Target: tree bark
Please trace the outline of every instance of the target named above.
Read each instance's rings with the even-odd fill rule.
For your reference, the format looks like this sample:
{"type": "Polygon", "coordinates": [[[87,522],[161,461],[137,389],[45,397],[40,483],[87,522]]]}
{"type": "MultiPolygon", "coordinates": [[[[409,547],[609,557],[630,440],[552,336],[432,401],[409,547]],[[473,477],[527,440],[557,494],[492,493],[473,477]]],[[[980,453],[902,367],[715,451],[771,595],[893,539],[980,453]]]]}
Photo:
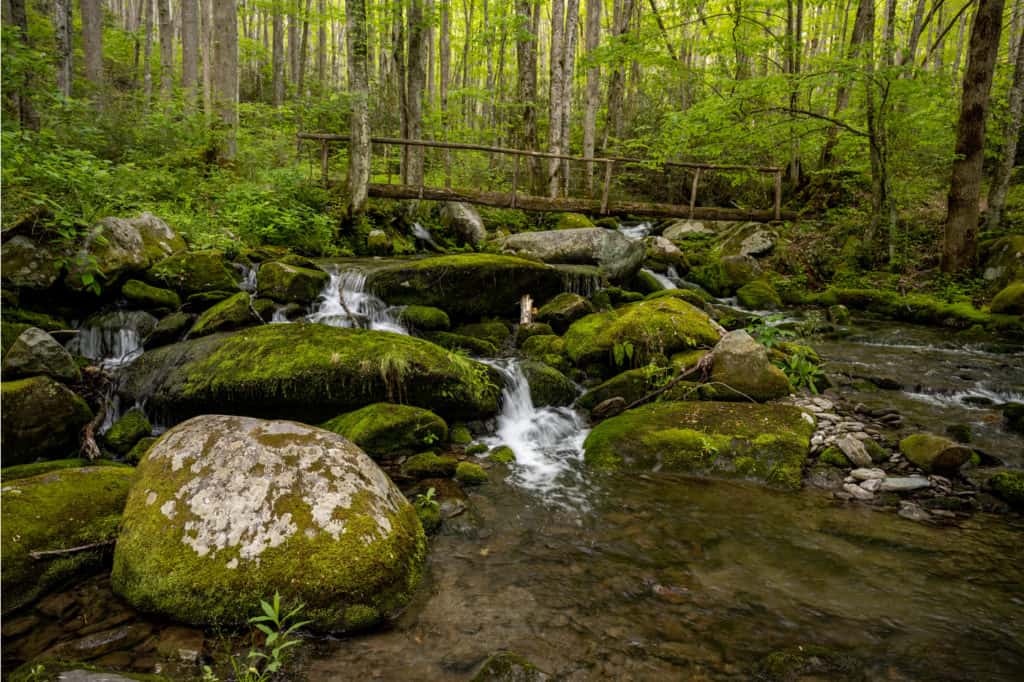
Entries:
{"type": "MultiPolygon", "coordinates": [[[[874,29],[874,16],[873,5],[869,5],[862,0],[858,4],[858,8],[847,54],[847,59],[853,61],[861,55],[863,44],[870,39],[874,29]]],[[[826,141],[822,149],[820,165],[823,169],[832,166],[834,149],[838,141],[838,126],[832,125],[828,131],[826,141]]],[[[838,119],[840,114],[848,107],[850,96],[850,77],[843,76],[837,89],[836,101],[832,117],[838,119]]]]}
{"type": "Polygon", "coordinates": [[[186,101],[190,107],[194,106],[197,96],[199,56],[199,23],[198,0],[182,0],[181,11],[182,69],[182,82],[186,96],[186,101]]]}
{"type": "MultiPolygon", "coordinates": [[[[516,39],[518,80],[517,89],[522,113],[520,148],[528,150],[537,150],[538,144],[536,113],[537,85],[537,46],[538,34],[535,17],[539,11],[530,0],[516,0],[516,12],[519,25],[516,39]]],[[[535,189],[539,184],[539,168],[535,160],[529,160],[531,171],[531,184],[535,189]]]]}
{"type": "Polygon", "coordinates": [[[311,4],[312,0],[306,0],[304,14],[302,18],[302,24],[298,63],[298,73],[296,81],[296,96],[302,98],[305,88],[305,76],[307,60],[309,32],[309,17],[311,10],[311,4]]]}
{"type": "Polygon", "coordinates": [[[236,132],[238,121],[238,33],[235,0],[213,0],[213,105],[219,122],[219,126],[223,137],[218,146],[219,158],[223,161],[232,161],[236,155],[236,132]]]}
{"type": "Polygon", "coordinates": [[[165,100],[169,100],[173,94],[174,68],[174,27],[170,10],[170,0],[157,0],[158,6],[160,53],[161,73],[161,95],[165,100]]]}
{"type": "MultiPolygon", "coordinates": [[[[38,131],[40,126],[39,118],[28,93],[29,85],[27,81],[31,77],[26,74],[23,78],[19,78],[18,88],[8,88],[4,93],[4,97],[9,101],[11,110],[15,112],[22,127],[28,129],[38,131]]],[[[26,47],[31,47],[28,36],[27,17],[25,0],[11,0],[3,15],[3,22],[18,28],[18,40],[26,47]]]]}
{"type": "Polygon", "coordinates": [[[948,200],[948,206],[942,262],[943,272],[957,272],[973,267],[976,257],[976,246],[984,150],[985,127],[994,68],[999,46],[1003,0],[979,0],[968,48],[968,61],[963,80],[963,90],[957,136],[956,151],[948,200]]]}
{"type": "MultiPolygon", "coordinates": [[[[551,0],[551,29],[549,65],[549,106],[548,151],[555,154],[561,154],[561,133],[562,109],[565,104],[563,97],[563,82],[565,74],[565,53],[563,44],[565,9],[564,0],[551,0]]],[[[559,188],[558,172],[561,162],[557,159],[549,159],[547,174],[548,196],[554,198],[558,196],[559,188]]]]}
{"type": "Polygon", "coordinates": [[[283,104],[285,95],[284,52],[284,13],[281,0],[274,0],[273,7],[272,50],[272,74],[273,106],[279,107],[283,104]]]}
{"type": "MultiPolygon", "coordinates": [[[[585,49],[589,60],[586,77],[586,95],[583,122],[583,157],[593,158],[595,154],[597,112],[600,104],[600,67],[596,61],[595,54],[600,44],[601,14],[602,0],[587,0],[586,13],[585,49]]],[[[586,188],[592,196],[594,192],[594,165],[589,161],[586,165],[586,188]]]]}
{"type": "Polygon", "coordinates": [[[299,63],[299,26],[300,0],[290,0],[288,11],[287,41],[288,59],[288,81],[293,84],[297,82],[299,63]]]}
{"type": "Polygon", "coordinates": [[[349,214],[361,213],[365,209],[370,173],[370,157],[371,151],[368,100],[368,78],[366,24],[366,0],[345,0],[347,33],[347,51],[350,72],[349,76],[352,99],[351,127],[349,149],[349,214]]]}
{"type": "MultiPolygon", "coordinates": [[[[602,148],[608,148],[610,138],[620,138],[622,133],[622,111],[625,92],[625,66],[623,58],[616,58],[616,63],[611,76],[608,87],[606,120],[602,148]]],[[[629,31],[633,10],[633,0],[614,0],[613,39],[616,43],[620,43],[629,31]]]]}
{"type": "Polygon", "coordinates": [[[1012,84],[1009,94],[1009,117],[1005,128],[1000,160],[995,165],[990,186],[986,219],[986,229],[996,230],[1000,224],[1007,194],[1010,178],[1016,157],[1019,137],[1024,109],[1024,40],[1016,40],[1016,57],[1012,84]]]}
{"type": "MultiPolygon", "coordinates": [[[[406,129],[409,139],[420,139],[422,135],[422,110],[426,81],[426,31],[423,0],[409,0],[408,13],[408,53],[406,107],[405,109],[406,129]]],[[[407,158],[408,166],[406,174],[406,184],[419,185],[423,178],[424,168],[424,149],[420,147],[411,147],[407,158]]]]}
{"type": "Polygon", "coordinates": [[[148,106],[152,98],[152,66],[151,62],[152,56],[153,11],[153,2],[156,0],[142,0],[144,7],[143,12],[144,30],[145,32],[143,54],[143,67],[144,71],[143,82],[144,96],[145,106],[148,106]]]}
{"type": "Polygon", "coordinates": [[[101,0],[80,0],[79,4],[82,27],[82,40],[85,68],[85,76],[95,94],[97,103],[102,103],[102,96],[101,92],[104,82],[103,47],[103,29],[102,22],[103,12],[101,0]]]}
{"type": "Polygon", "coordinates": [[[56,44],[57,67],[56,76],[58,91],[65,97],[71,97],[73,55],[72,32],[72,7],[71,0],[53,0],[53,21],[56,44]]]}
{"type": "Polygon", "coordinates": [[[317,65],[317,77],[318,83],[321,93],[325,92],[327,80],[327,58],[326,7],[325,0],[317,0],[318,22],[317,65]]]}

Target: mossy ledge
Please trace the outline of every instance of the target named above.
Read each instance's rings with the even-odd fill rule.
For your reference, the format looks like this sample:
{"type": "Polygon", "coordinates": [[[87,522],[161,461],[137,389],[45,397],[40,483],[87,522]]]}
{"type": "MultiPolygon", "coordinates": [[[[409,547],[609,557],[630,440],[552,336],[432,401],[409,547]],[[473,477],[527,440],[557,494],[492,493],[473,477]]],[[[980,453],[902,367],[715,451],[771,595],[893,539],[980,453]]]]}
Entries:
{"type": "Polygon", "coordinates": [[[147,399],[147,410],[173,421],[208,412],[290,418],[316,423],[369,404],[386,401],[425,407],[448,419],[477,419],[497,412],[499,389],[492,372],[484,365],[445,350],[425,340],[385,332],[360,329],[342,329],[314,324],[297,323],[284,325],[267,325],[230,334],[219,334],[167,346],[145,354],[127,370],[121,392],[130,400],[147,399]]]}
{"type": "Polygon", "coordinates": [[[662,402],[639,407],[602,422],[594,428],[584,443],[585,460],[589,465],[606,470],[648,470],[657,468],[672,471],[683,471],[730,478],[750,478],[788,489],[799,489],[801,482],[802,468],[807,458],[813,425],[798,408],[774,404],[737,404],[714,402],[662,402]]]}

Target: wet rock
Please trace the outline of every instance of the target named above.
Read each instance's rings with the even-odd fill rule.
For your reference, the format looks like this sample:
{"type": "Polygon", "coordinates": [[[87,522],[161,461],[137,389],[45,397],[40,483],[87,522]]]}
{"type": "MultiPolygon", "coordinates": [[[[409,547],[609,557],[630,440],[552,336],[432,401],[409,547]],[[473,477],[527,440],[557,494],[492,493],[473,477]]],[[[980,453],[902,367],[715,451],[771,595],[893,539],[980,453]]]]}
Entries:
{"type": "Polygon", "coordinates": [[[1015,433],[1024,434],[1024,403],[1008,403],[1003,405],[1001,409],[1003,416],[1005,426],[1007,430],[1015,433]]]}
{"type": "Polygon", "coordinates": [[[909,520],[917,522],[925,522],[931,520],[931,515],[919,505],[915,503],[901,500],[898,515],[909,520]]]}
{"type": "Polygon", "coordinates": [[[7,620],[3,624],[1,633],[3,637],[8,639],[18,637],[36,628],[42,621],[38,616],[32,615],[27,615],[7,620]]]}
{"type": "Polygon", "coordinates": [[[175,626],[163,629],[159,634],[156,649],[158,654],[167,658],[177,659],[186,662],[196,662],[202,656],[204,648],[204,635],[202,631],[194,629],[175,626]]]}
{"type": "Polygon", "coordinates": [[[881,487],[882,483],[882,479],[876,478],[865,480],[859,483],[860,487],[869,492],[874,493],[879,491],[881,487]]]}
{"type": "Polygon", "coordinates": [[[530,395],[535,407],[551,406],[561,406],[570,405],[576,399],[577,391],[575,384],[557,370],[545,364],[531,360],[521,361],[520,366],[529,385],[530,395]]]}
{"type": "Polygon", "coordinates": [[[4,355],[2,368],[4,380],[41,375],[48,376],[63,382],[71,383],[79,381],[81,377],[79,369],[70,354],[48,333],[35,327],[30,327],[21,333],[4,355]]]}
{"type": "Polygon", "coordinates": [[[193,325],[195,316],[182,312],[175,312],[160,319],[153,329],[145,339],[144,345],[147,350],[176,342],[181,340],[193,325]]]}
{"type": "Polygon", "coordinates": [[[346,437],[376,460],[388,459],[420,451],[436,443],[445,443],[448,438],[448,428],[444,420],[431,411],[411,406],[388,403],[375,403],[350,413],[336,417],[324,423],[322,428],[346,437]]]}
{"type": "Polygon", "coordinates": [[[988,484],[993,493],[1018,511],[1024,510],[1024,471],[1016,470],[1006,470],[996,474],[989,480],[988,484]]]}
{"type": "Polygon", "coordinates": [[[843,484],[843,475],[836,467],[828,466],[816,465],[809,470],[806,481],[807,485],[816,488],[824,490],[837,490],[842,488],[843,484]]]}
{"type": "Polygon", "coordinates": [[[887,475],[885,471],[877,468],[856,468],[849,473],[855,479],[859,481],[866,481],[876,479],[884,479],[887,475]]]}
{"type": "Polygon", "coordinates": [[[142,439],[151,435],[153,429],[149,421],[141,410],[131,409],[114,423],[104,436],[104,440],[107,446],[114,452],[121,455],[125,455],[142,439]]]}
{"type": "Polygon", "coordinates": [[[219,332],[235,330],[241,328],[258,324],[260,320],[253,311],[250,294],[246,292],[240,292],[211,307],[200,315],[189,332],[189,337],[195,338],[219,332]]]}
{"type": "Polygon", "coordinates": [[[728,333],[717,343],[712,351],[713,362],[711,376],[713,381],[724,385],[719,398],[741,400],[751,399],[762,402],[785,396],[792,392],[792,388],[785,374],[769,361],[766,349],[743,330],[737,330],[728,333]]]}
{"type": "Polygon", "coordinates": [[[321,270],[295,266],[279,262],[261,264],[257,277],[257,289],[259,296],[269,298],[281,303],[292,303],[309,304],[316,300],[330,279],[329,275],[321,270]]]}
{"type": "Polygon", "coordinates": [[[153,284],[170,288],[188,295],[217,291],[236,292],[239,287],[239,275],[229,264],[222,251],[213,250],[178,253],[162,260],[146,271],[145,279],[153,284]]]}
{"type": "Polygon", "coordinates": [[[418,479],[449,478],[454,476],[458,462],[454,457],[440,456],[432,452],[423,452],[411,457],[404,462],[401,467],[402,474],[410,478],[418,479]]]}
{"type": "Polygon", "coordinates": [[[865,501],[874,499],[874,494],[870,491],[854,483],[845,483],[842,489],[855,499],[865,501]]]}
{"type": "Polygon", "coordinates": [[[489,479],[486,471],[479,465],[473,462],[463,461],[456,466],[455,479],[464,485],[479,485],[488,482],[489,479]]]}
{"type": "Polygon", "coordinates": [[[970,459],[972,453],[971,449],[944,437],[926,433],[912,435],[902,440],[899,445],[900,451],[907,459],[922,469],[928,472],[940,473],[957,471],[959,467],[970,459]]]}
{"type": "Polygon", "coordinates": [[[543,682],[550,679],[549,675],[543,672],[525,658],[517,654],[509,652],[501,652],[490,656],[483,664],[481,668],[473,677],[471,682],[543,682]]]}
{"type": "Polygon", "coordinates": [[[596,265],[603,276],[614,282],[625,281],[639,270],[645,254],[644,243],[631,241],[619,232],[600,228],[579,228],[538,232],[527,232],[511,235],[501,241],[501,249],[507,253],[533,258],[547,263],[596,265]]]}
{"type": "Polygon", "coordinates": [[[129,304],[141,309],[160,311],[171,311],[177,309],[181,304],[180,297],[173,291],[159,287],[155,287],[135,279],[128,279],[121,288],[121,293],[127,300],[129,304]]]}
{"type": "Polygon", "coordinates": [[[44,615],[58,619],[70,614],[77,606],[76,600],[74,596],[67,592],[60,592],[43,598],[36,606],[37,610],[44,615]]]}
{"type": "Polygon", "coordinates": [[[657,270],[664,271],[669,267],[682,268],[689,268],[685,255],[673,242],[663,236],[653,236],[645,239],[646,255],[645,263],[657,270]]]}
{"type": "Polygon", "coordinates": [[[770,654],[760,661],[756,669],[757,678],[773,682],[791,682],[797,680],[859,681],[864,679],[864,663],[845,653],[817,645],[804,644],[770,654]]]}
{"type": "Polygon", "coordinates": [[[124,522],[117,544],[111,581],[115,592],[135,606],[192,625],[242,625],[269,585],[278,586],[286,603],[304,602],[316,629],[338,631],[364,627],[404,606],[421,575],[426,543],[414,509],[380,469],[355,445],[335,434],[298,423],[212,415],[192,419],[166,432],[140,464],[124,513],[124,522]]]}
{"type": "Polygon", "coordinates": [[[931,484],[927,478],[921,476],[895,477],[890,476],[883,480],[880,490],[883,492],[910,492],[930,488],[931,484]]]}
{"type": "Polygon", "coordinates": [[[583,297],[575,293],[564,292],[547,301],[537,312],[536,319],[540,322],[547,322],[557,334],[563,334],[573,322],[595,311],[591,303],[583,297]]]}
{"type": "Polygon", "coordinates": [[[450,328],[450,320],[447,314],[441,309],[429,306],[410,305],[404,307],[399,316],[400,321],[409,328],[421,332],[446,331],[450,328]]]}
{"type": "Polygon", "coordinates": [[[622,397],[617,396],[600,401],[591,411],[591,418],[595,421],[600,421],[614,417],[622,413],[627,408],[627,401],[622,397]]]}
{"type": "Polygon", "coordinates": [[[736,294],[740,304],[746,308],[756,310],[771,310],[783,305],[778,293],[769,281],[762,279],[758,279],[742,286],[737,290],[736,294]]]}
{"type": "Polygon", "coordinates": [[[848,434],[841,437],[836,440],[836,445],[851,463],[858,467],[869,468],[873,462],[871,457],[862,441],[848,434]]]}
{"type": "Polygon", "coordinates": [[[680,241],[694,236],[709,235],[716,234],[716,231],[708,227],[704,222],[689,220],[678,220],[664,230],[662,236],[673,241],[680,241]]]}
{"type": "Polygon", "coordinates": [[[76,640],[63,643],[47,651],[42,657],[47,658],[57,658],[67,660],[87,660],[94,659],[116,650],[128,649],[146,639],[152,632],[152,626],[144,623],[137,623],[91,634],[76,640]]]}
{"type": "Polygon", "coordinates": [[[54,285],[60,276],[62,269],[59,256],[47,245],[38,244],[28,237],[19,235],[4,241],[0,250],[0,269],[3,288],[45,290],[54,285]]]}
{"type": "Polygon", "coordinates": [[[80,429],[92,419],[92,412],[84,400],[66,387],[46,376],[2,382],[2,441],[3,461],[6,466],[26,463],[39,459],[54,459],[66,456],[78,450],[80,429]]]}
{"type": "Polygon", "coordinates": [[[502,464],[510,464],[516,462],[516,456],[514,451],[510,447],[502,445],[494,448],[490,451],[487,458],[490,461],[502,464]]]}
{"type": "Polygon", "coordinates": [[[461,202],[445,202],[442,206],[440,212],[440,219],[442,224],[457,235],[461,242],[476,246],[487,239],[487,231],[479,214],[472,205],[461,202]]]}

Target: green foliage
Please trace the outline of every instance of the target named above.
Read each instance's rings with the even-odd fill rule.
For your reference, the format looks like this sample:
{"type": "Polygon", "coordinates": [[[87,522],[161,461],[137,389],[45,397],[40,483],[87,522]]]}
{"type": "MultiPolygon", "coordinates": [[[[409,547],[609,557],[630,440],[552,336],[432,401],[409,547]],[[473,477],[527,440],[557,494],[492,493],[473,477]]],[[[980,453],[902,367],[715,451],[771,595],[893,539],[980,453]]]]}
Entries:
{"type": "Polygon", "coordinates": [[[435,488],[431,487],[425,493],[416,495],[413,503],[417,510],[424,510],[432,512],[438,512],[440,508],[439,502],[435,499],[436,492],[435,488]]]}
{"type": "Polygon", "coordinates": [[[795,336],[793,331],[779,327],[778,323],[785,317],[780,314],[774,314],[756,318],[745,329],[752,337],[764,346],[769,349],[786,340],[795,336]]]}
{"type": "Polygon", "coordinates": [[[614,343],[612,349],[613,359],[616,367],[621,367],[632,361],[634,354],[634,347],[632,343],[628,341],[614,343]]]}
{"type": "Polygon", "coordinates": [[[813,394],[818,394],[817,384],[824,378],[824,373],[818,364],[814,362],[804,350],[798,349],[787,356],[778,365],[783,371],[795,389],[806,388],[813,394]]]}

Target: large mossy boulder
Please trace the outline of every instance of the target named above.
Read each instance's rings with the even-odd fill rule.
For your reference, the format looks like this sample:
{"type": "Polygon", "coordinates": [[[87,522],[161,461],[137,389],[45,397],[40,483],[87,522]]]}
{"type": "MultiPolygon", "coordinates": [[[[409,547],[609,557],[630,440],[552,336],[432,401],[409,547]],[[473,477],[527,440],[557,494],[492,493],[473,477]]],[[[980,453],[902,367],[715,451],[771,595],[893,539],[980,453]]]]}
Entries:
{"type": "Polygon", "coordinates": [[[95,466],[56,470],[17,480],[5,479],[0,499],[2,503],[2,599],[4,615],[33,601],[47,591],[75,577],[100,568],[109,556],[108,542],[115,540],[133,472],[127,467],[95,466]],[[29,553],[52,551],[97,544],[96,548],[65,554],[51,554],[34,560],[29,553]]]}
{"type": "Polygon", "coordinates": [[[573,323],[563,337],[567,356],[579,367],[593,365],[614,366],[615,346],[625,347],[629,343],[630,353],[624,353],[623,357],[631,356],[634,362],[642,363],[655,354],[670,355],[677,352],[694,348],[712,346],[718,342],[719,335],[706,313],[684,301],[668,297],[629,304],[614,310],[589,315],[573,323]]]}
{"type": "Polygon", "coordinates": [[[80,371],[70,354],[49,333],[34,327],[30,327],[19,335],[17,339],[4,354],[2,367],[3,379],[14,379],[42,375],[48,376],[63,382],[75,382],[80,380],[80,371]]]}
{"type": "Polygon", "coordinates": [[[997,473],[988,480],[988,485],[993,492],[1018,511],[1024,511],[1024,471],[1018,470],[1005,470],[997,473]]]}
{"type": "Polygon", "coordinates": [[[195,316],[182,312],[175,312],[161,318],[146,338],[144,342],[147,350],[176,342],[182,339],[194,324],[195,316]]]}
{"type": "Polygon", "coordinates": [[[522,371],[528,382],[532,401],[535,407],[571,405],[575,400],[577,395],[577,390],[574,384],[558,370],[542,362],[526,360],[521,363],[522,371]]]}
{"type": "Polygon", "coordinates": [[[271,262],[260,265],[257,277],[258,296],[269,298],[281,303],[294,303],[309,304],[316,300],[330,279],[329,275],[322,270],[296,266],[280,262],[271,262]]]}
{"type": "Polygon", "coordinates": [[[617,231],[591,227],[537,232],[527,232],[511,235],[502,240],[501,247],[504,252],[540,260],[546,263],[592,265],[597,266],[602,276],[612,281],[626,281],[639,270],[645,255],[645,248],[642,242],[632,241],[617,231]]]}
{"type": "Polygon", "coordinates": [[[428,306],[411,305],[403,307],[398,317],[402,323],[415,331],[422,332],[447,331],[450,327],[450,320],[447,314],[439,308],[428,306]]]}
{"type": "Polygon", "coordinates": [[[910,461],[928,473],[946,474],[955,473],[960,467],[970,459],[973,452],[970,448],[945,437],[927,433],[918,433],[907,437],[900,441],[899,446],[900,452],[910,461]]]}
{"type": "Polygon", "coordinates": [[[151,424],[142,411],[138,409],[131,409],[114,423],[104,436],[104,442],[114,452],[120,455],[125,455],[130,452],[137,442],[151,435],[153,429],[151,424]]]}
{"type": "Polygon", "coordinates": [[[2,456],[5,465],[28,463],[38,459],[54,459],[64,457],[77,450],[79,433],[82,427],[92,419],[92,413],[86,402],[76,394],[61,384],[45,376],[2,382],[2,456]]]}
{"type": "Polygon", "coordinates": [[[322,428],[346,437],[375,459],[387,459],[422,451],[436,443],[447,441],[448,431],[446,422],[431,411],[413,406],[382,402],[369,405],[360,409],[334,418],[322,424],[322,428]]]}
{"type": "Polygon", "coordinates": [[[574,321],[595,312],[593,305],[584,297],[574,293],[563,292],[546,302],[538,311],[535,318],[539,322],[548,323],[557,334],[563,334],[574,321]]]}
{"type": "Polygon", "coordinates": [[[486,341],[498,348],[504,346],[511,336],[512,330],[506,322],[496,321],[483,322],[461,325],[454,330],[454,333],[462,336],[466,336],[486,341]]]}
{"type": "Polygon", "coordinates": [[[1017,234],[1004,236],[992,241],[982,244],[981,253],[982,272],[985,280],[992,283],[996,287],[1004,287],[1014,280],[1024,279],[1024,235],[1017,234]]]}
{"type": "Polygon", "coordinates": [[[745,400],[753,399],[760,402],[784,397],[793,391],[787,376],[769,361],[767,350],[743,330],[736,330],[724,335],[712,351],[713,358],[711,380],[721,385],[720,390],[716,392],[720,399],[745,400]]]}
{"type": "Polygon", "coordinates": [[[604,401],[618,397],[623,399],[626,404],[630,404],[641,398],[649,391],[648,374],[643,367],[622,372],[596,386],[589,389],[579,398],[578,402],[581,407],[591,410],[604,401]]]}
{"type": "Polygon", "coordinates": [[[230,331],[255,324],[260,322],[253,310],[250,294],[246,292],[240,292],[210,307],[200,315],[189,332],[189,336],[195,338],[218,332],[230,331]]]}
{"type": "Polygon", "coordinates": [[[159,287],[155,287],[135,279],[130,279],[122,285],[121,293],[130,304],[141,309],[161,311],[172,311],[180,307],[181,303],[180,297],[173,291],[159,287]]]}
{"type": "Polygon", "coordinates": [[[518,319],[520,300],[523,295],[529,294],[536,300],[543,300],[559,292],[562,285],[562,276],[556,269],[544,264],[520,258],[487,254],[459,254],[399,262],[375,270],[368,275],[368,283],[374,292],[391,305],[421,305],[441,308],[454,318],[465,319],[479,319],[485,317],[501,317],[518,319]]]}
{"type": "Polygon", "coordinates": [[[777,238],[773,230],[762,223],[754,222],[738,223],[728,227],[721,235],[718,247],[721,254],[731,256],[735,255],[757,257],[767,256],[773,249],[777,238]]]}
{"type": "Polygon", "coordinates": [[[1011,283],[996,294],[992,301],[990,309],[992,313],[1001,314],[1024,315],[1024,281],[1017,281],[1011,283]]]}
{"type": "Polygon", "coordinates": [[[188,295],[218,291],[236,291],[239,286],[239,275],[229,264],[223,252],[218,250],[206,250],[175,254],[158,262],[146,271],[145,278],[155,285],[170,288],[188,295]]]}
{"type": "Polygon", "coordinates": [[[304,615],[321,631],[345,631],[366,627],[394,613],[408,602],[421,574],[425,556],[425,538],[414,508],[380,469],[358,447],[339,435],[300,423],[208,414],[180,424],[164,434],[141,461],[124,512],[123,526],[117,542],[111,579],[115,591],[138,609],[197,626],[236,626],[246,624],[255,603],[277,591],[288,604],[305,603],[304,615]]]}
{"type": "Polygon", "coordinates": [[[47,290],[55,284],[62,271],[62,259],[56,251],[47,245],[38,244],[26,236],[18,235],[4,241],[0,250],[0,279],[4,288],[39,290],[47,290]]]}
{"type": "Polygon", "coordinates": [[[750,478],[788,489],[798,489],[801,484],[802,468],[807,459],[814,422],[793,406],[702,402],[661,402],[635,408],[598,424],[584,442],[585,460],[589,465],[606,470],[653,470],[677,471],[732,478],[750,478]]]}
{"type": "Polygon", "coordinates": [[[173,254],[184,251],[186,243],[165,222],[149,213],[144,213],[137,217],[129,219],[112,217],[103,218],[89,231],[78,251],[71,260],[70,270],[65,277],[65,285],[75,291],[87,290],[90,286],[90,275],[96,278],[103,287],[111,286],[124,275],[142,272],[154,264],[173,254]]]}
{"type": "Polygon", "coordinates": [[[381,331],[336,328],[317,324],[295,323],[260,326],[230,334],[218,334],[167,346],[145,353],[125,371],[121,391],[128,401],[146,400],[147,410],[173,420],[210,412],[293,418],[319,422],[372,403],[397,400],[432,410],[446,418],[480,419],[496,413],[499,390],[489,367],[445,350],[425,340],[381,331]]]}
{"type": "Polygon", "coordinates": [[[476,246],[487,239],[487,231],[481,218],[475,207],[469,204],[461,202],[445,202],[442,206],[440,212],[440,220],[445,227],[456,235],[461,242],[476,246]]]}
{"type": "Polygon", "coordinates": [[[736,293],[739,303],[747,309],[760,310],[770,310],[778,308],[782,305],[781,299],[774,287],[768,280],[759,279],[748,283],[739,288],[736,293]]]}

